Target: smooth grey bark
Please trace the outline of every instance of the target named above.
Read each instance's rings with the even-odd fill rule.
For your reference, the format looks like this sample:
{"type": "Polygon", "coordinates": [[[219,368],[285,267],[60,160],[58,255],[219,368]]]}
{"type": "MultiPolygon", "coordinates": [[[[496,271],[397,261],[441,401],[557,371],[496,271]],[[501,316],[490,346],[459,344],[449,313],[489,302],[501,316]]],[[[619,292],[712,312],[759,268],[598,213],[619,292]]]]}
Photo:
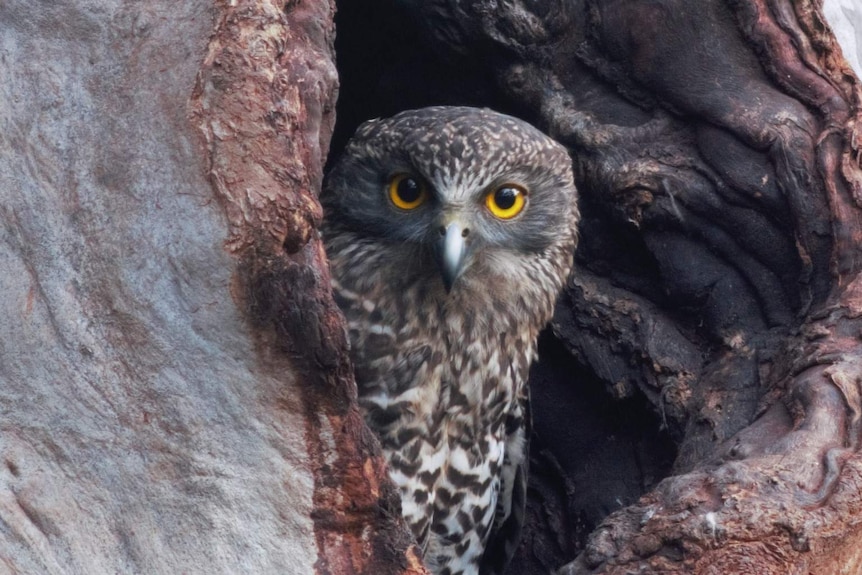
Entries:
{"type": "Polygon", "coordinates": [[[304,420],[289,361],[280,358],[281,373],[262,368],[249,327],[230,290],[237,263],[224,248],[229,225],[206,177],[200,137],[188,119],[188,102],[217,14],[212,1],[152,2],[97,1],[31,2],[8,0],[0,4],[0,423],[0,573],[311,573],[317,556],[311,519],[313,480],[307,461],[304,420]]]}
{"type": "Polygon", "coordinates": [[[862,4],[855,0],[824,0],[823,5],[824,15],[832,28],[836,38],[840,45],[846,59],[853,68],[858,76],[862,76],[862,4]]]}

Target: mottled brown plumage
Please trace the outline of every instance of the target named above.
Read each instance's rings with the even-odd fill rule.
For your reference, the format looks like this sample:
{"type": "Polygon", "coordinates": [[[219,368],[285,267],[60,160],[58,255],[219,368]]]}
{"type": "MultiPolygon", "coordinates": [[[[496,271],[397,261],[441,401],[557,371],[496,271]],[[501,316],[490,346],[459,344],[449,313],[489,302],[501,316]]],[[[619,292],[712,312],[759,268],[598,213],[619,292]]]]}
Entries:
{"type": "Polygon", "coordinates": [[[565,149],[523,121],[483,109],[437,107],[405,112],[388,119],[371,121],[361,126],[328,177],[322,195],[326,217],[323,233],[331,262],[335,295],[347,318],[361,406],[368,424],[378,435],[402,499],[402,512],[424,553],[426,564],[439,575],[501,572],[513,552],[520,533],[526,486],[528,399],[525,379],[536,352],[536,335],[551,318],[554,302],[571,268],[578,215],[569,157],[565,149]]]}

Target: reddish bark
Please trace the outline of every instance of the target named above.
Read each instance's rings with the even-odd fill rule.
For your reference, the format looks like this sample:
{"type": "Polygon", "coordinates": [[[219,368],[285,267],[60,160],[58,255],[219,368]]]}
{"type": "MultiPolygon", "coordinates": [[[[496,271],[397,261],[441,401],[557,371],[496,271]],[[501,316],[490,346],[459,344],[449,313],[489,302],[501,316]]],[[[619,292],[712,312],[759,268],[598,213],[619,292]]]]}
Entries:
{"type": "Polygon", "coordinates": [[[306,444],[315,481],[313,521],[319,555],[317,573],[425,573],[400,516],[398,496],[388,482],[379,447],[360,418],[342,318],[331,297],[328,266],[317,231],[322,214],[317,198],[334,118],[334,101],[337,83],[332,50],[334,5],[326,3],[247,2],[223,3],[193,101],[195,120],[201,125],[208,151],[210,178],[227,215],[232,233],[225,246],[242,261],[234,295],[245,304],[255,329],[262,363],[275,373],[285,369],[283,353],[291,357],[293,370],[300,381],[306,421],[306,444]]]}

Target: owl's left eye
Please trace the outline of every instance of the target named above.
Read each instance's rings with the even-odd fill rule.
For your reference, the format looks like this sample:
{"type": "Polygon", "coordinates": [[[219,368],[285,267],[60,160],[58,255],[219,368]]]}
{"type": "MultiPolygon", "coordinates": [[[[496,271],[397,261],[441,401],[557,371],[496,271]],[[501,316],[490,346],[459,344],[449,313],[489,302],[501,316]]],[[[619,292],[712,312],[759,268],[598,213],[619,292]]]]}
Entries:
{"type": "Polygon", "coordinates": [[[486,195],[485,200],[486,206],[491,213],[498,218],[506,220],[513,218],[519,214],[525,206],[526,202],[526,192],[519,186],[511,184],[506,184],[492,190],[486,195]]]}
{"type": "Polygon", "coordinates": [[[396,174],[390,180],[388,186],[388,192],[390,200],[396,207],[405,210],[412,210],[423,204],[427,198],[427,190],[423,181],[409,174],[396,174]]]}

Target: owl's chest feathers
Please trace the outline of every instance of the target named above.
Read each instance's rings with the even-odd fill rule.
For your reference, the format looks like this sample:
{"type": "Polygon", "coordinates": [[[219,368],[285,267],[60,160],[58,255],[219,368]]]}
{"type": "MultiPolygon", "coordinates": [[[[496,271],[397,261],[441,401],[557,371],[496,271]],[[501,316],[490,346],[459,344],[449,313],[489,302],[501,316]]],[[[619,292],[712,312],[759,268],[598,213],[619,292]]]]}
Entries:
{"type": "Polygon", "coordinates": [[[364,401],[386,410],[393,410],[400,427],[411,422],[436,426],[457,420],[461,426],[481,428],[496,427],[524,383],[534,346],[535,330],[499,319],[492,309],[482,306],[466,308],[458,301],[437,300],[432,303],[420,301],[423,295],[408,291],[399,296],[415,303],[400,306],[394,305],[381,293],[373,304],[368,300],[351,314],[351,337],[356,347],[354,355],[356,362],[370,368],[360,382],[360,395],[364,401]],[[377,357],[374,345],[381,342],[385,331],[392,347],[386,357],[377,357]],[[381,312],[381,308],[398,311],[392,314],[381,312]]]}
{"type": "Polygon", "coordinates": [[[524,385],[535,350],[535,338],[550,314],[553,298],[542,298],[542,302],[524,301],[521,286],[498,281],[464,280],[446,294],[439,276],[410,257],[394,258],[387,248],[338,237],[327,246],[331,258],[336,299],[347,317],[360,401],[369,424],[379,434],[385,449],[405,445],[415,433],[485,433],[498,429],[524,385]],[[404,262],[401,266],[392,265],[393,259],[404,262]]]}

